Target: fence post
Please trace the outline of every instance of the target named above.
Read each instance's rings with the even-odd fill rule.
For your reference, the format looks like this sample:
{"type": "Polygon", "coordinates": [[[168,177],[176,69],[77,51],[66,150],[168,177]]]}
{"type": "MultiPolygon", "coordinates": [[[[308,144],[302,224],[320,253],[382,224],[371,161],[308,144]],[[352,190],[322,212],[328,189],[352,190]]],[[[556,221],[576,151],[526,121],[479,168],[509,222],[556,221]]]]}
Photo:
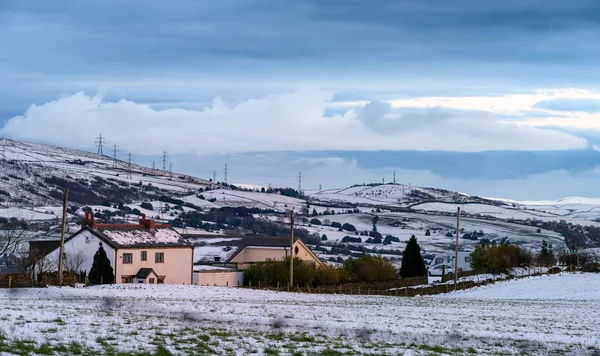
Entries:
{"type": "Polygon", "coordinates": [[[339,294],[342,294],[342,287],[340,283],[339,288],[339,294]]]}
{"type": "Polygon", "coordinates": [[[277,285],[277,292],[279,289],[280,282],[278,280],[277,285]]]}
{"type": "Polygon", "coordinates": [[[359,284],[358,294],[360,295],[361,293],[361,287],[359,284]]]}
{"type": "Polygon", "coordinates": [[[251,281],[249,281],[249,287],[251,290],[252,286],[251,281]]]}
{"type": "Polygon", "coordinates": [[[368,290],[368,295],[370,295],[370,287],[368,290]]]}
{"type": "Polygon", "coordinates": [[[311,291],[308,284],[307,283],[307,287],[308,293],[311,293],[311,291]]]}
{"type": "Polygon", "coordinates": [[[12,283],[12,276],[9,276],[8,281],[8,287],[10,290],[12,283]]]}

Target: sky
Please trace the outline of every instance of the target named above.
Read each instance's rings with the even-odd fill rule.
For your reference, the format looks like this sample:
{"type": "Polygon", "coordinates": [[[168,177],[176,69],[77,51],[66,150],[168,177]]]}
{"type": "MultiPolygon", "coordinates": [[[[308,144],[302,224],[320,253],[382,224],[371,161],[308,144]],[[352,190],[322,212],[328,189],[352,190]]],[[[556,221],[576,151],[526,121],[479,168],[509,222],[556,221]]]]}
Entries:
{"type": "Polygon", "coordinates": [[[131,152],[139,164],[159,164],[161,152],[166,151],[175,171],[224,180],[224,165],[228,164],[228,182],[298,187],[297,174],[302,171],[304,189],[337,188],[356,184],[393,180],[394,171],[398,182],[456,190],[475,195],[528,200],[578,196],[599,197],[600,127],[600,68],[597,64],[600,53],[600,3],[596,1],[509,0],[500,2],[465,0],[342,1],[300,0],[292,2],[249,0],[198,1],[66,0],[58,2],[4,0],[0,2],[0,136],[90,150],[101,133],[108,148],[117,145],[121,159],[131,152]]]}

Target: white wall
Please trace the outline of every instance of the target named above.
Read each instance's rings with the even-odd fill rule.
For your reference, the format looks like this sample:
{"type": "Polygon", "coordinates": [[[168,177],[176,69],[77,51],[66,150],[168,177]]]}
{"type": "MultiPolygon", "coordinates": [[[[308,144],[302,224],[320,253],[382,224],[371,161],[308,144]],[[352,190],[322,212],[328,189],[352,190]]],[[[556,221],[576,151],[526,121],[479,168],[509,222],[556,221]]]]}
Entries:
{"type": "Polygon", "coordinates": [[[194,284],[198,285],[221,286],[237,287],[239,282],[239,286],[243,286],[243,272],[239,271],[194,271],[194,284]]]}
{"type": "MultiPolygon", "coordinates": [[[[79,271],[87,271],[88,274],[93,264],[93,258],[99,247],[99,243],[101,242],[114,271],[114,249],[96,237],[95,235],[88,231],[84,231],[69,241],[65,243],[64,250],[68,259],[70,255],[74,255],[79,251],[83,251],[84,259],[83,263],[79,269],[79,271]]],[[[52,261],[58,261],[59,247],[48,255],[48,258],[52,261]]]]}

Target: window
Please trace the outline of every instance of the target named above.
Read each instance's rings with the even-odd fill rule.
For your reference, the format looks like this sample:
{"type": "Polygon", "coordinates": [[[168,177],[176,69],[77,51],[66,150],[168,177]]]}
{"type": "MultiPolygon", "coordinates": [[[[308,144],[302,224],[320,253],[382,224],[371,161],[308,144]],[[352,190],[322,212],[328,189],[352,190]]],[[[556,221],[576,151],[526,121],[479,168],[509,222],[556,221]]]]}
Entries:
{"type": "Polygon", "coordinates": [[[141,251],[141,261],[147,261],[147,251],[141,251]]]}
{"type": "Polygon", "coordinates": [[[130,253],[124,253],[122,259],[122,263],[127,264],[131,264],[132,262],[132,254],[130,253]]]}
{"type": "Polygon", "coordinates": [[[471,262],[471,257],[470,256],[466,256],[465,258],[465,262],[471,262]]]}
{"type": "Polygon", "coordinates": [[[158,279],[158,284],[164,284],[165,278],[164,276],[159,276],[158,279]]]}
{"type": "Polygon", "coordinates": [[[155,279],[153,278],[149,278],[149,282],[150,284],[154,284],[155,282],[154,283],[155,279]]]}
{"type": "Polygon", "coordinates": [[[444,262],[444,258],[443,257],[439,257],[435,259],[435,264],[439,264],[444,262]]]}
{"type": "Polygon", "coordinates": [[[156,252],[158,253],[155,253],[155,262],[158,263],[163,263],[164,261],[164,253],[160,252],[156,252]]]}

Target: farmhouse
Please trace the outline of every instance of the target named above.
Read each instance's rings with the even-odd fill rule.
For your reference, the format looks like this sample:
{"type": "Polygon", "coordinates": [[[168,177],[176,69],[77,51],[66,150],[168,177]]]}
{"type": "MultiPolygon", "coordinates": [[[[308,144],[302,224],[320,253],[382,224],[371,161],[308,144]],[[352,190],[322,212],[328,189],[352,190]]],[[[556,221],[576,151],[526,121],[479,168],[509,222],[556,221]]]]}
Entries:
{"type": "MultiPolygon", "coordinates": [[[[196,243],[195,254],[195,259],[196,263],[211,264],[222,264],[239,269],[244,269],[255,263],[265,262],[267,260],[283,260],[290,255],[290,238],[282,237],[245,236],[241,237],[213,238],[206,238],[194,240],[190,239],[196,243]]],[[[301,240],[295,239],[292,249],[293,256],[320,267],[326,266],[301,240]]]]}
{"type": "MultiPolygon", "coordinates": [[[[193,246],[167,224],[157,224],[143,215],[138,224],[97,224],[93,215],[86,213],[81,229],[66,239],[64,249],[65,268],[78,272],[84,271],[89,272],[92,266],[94,255],[98,249],[102,245],[112,266],[116,283],[147,283],[192,284],[193,278],[193,246]]],[[[51,260],[58,260],[59,248],[55,248],[46,256],[51,260]]],[[[35,248],[30,244],[31,249],[35,248]]]]}

